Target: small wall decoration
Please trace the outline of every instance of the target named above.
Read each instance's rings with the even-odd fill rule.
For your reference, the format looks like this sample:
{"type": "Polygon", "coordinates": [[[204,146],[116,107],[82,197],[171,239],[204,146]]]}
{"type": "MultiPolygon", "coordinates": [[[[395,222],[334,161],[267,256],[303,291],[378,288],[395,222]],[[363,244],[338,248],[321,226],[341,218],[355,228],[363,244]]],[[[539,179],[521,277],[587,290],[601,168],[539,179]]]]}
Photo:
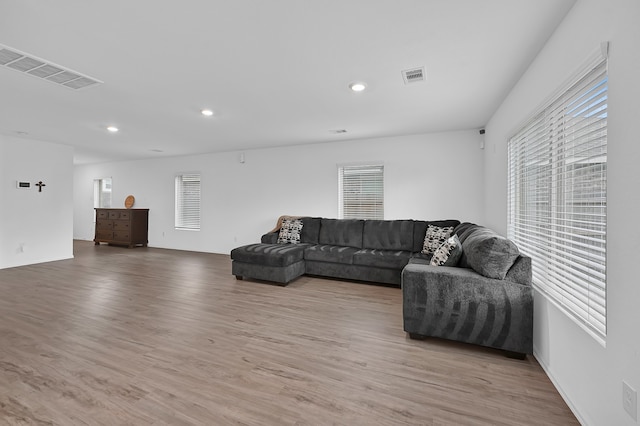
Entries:
{"type": "Polygon", "coordinates": [[[125,204],[125,208],[129,209],[130,208],[134,205],[135,201],[135,197],[132,195],[128,195],[125,199],[124,206],[125,204]]]}
{"type": "Polygon", "coordinates": [[[45,184],[41,181],[40,181],[37,183],[33,185],[40,187],[39,188],[38,192],[42,192],[42,188],[47,185],[45,184]]]}

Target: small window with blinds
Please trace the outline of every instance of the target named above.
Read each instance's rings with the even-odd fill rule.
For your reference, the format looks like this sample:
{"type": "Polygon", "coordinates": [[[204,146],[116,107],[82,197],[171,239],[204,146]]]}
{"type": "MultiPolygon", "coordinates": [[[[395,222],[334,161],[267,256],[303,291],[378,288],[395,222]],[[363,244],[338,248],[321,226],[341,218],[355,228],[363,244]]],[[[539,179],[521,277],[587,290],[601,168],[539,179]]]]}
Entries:
{"type": "Polygon", "coordinates": [[[175,229],[184,230],[200,230],[200,211],[201,189],[201,183],[200,174],[194,173],[188,174],[180,174],[176,176],[175,181],[175,229]]]}
{"type": "Polygon", "coordinates": [[[338,173],[339,210],[338,217],[342,219],[384,219],[384,165],[359,165],[357,166],[338,166],[338,173]]]}
{"type": "Polygon", "coordinates": [[[599,58],[564,92],[530,120],[508,143],[508,234],[523,252],[533,259],[533,281],[535,288],[544,294],[584,328],[603,343],[606,336],[606,206],[607,144],[607,96],[608,80],[606,59],[599,58]]]}

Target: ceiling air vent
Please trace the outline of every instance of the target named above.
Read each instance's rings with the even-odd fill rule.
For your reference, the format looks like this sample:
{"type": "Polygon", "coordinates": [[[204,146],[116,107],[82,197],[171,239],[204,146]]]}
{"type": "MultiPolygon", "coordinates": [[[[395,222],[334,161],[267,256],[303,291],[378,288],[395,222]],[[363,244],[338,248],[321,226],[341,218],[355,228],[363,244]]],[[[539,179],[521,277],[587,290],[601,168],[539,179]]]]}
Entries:
{"type": "Polygon", "coordinates": [[[426,79],[426,75],[424,67],[420,67],[402,71],[402,74],[405,85],[408,84],[423,81],[426,79]]]}
{"type": "Polygon", "coordinates": [[[103,82],[74,71],[66,68],[6,46],[0,45],[0,65],[59,85],[76,90],[102,83],[103,82]]]}

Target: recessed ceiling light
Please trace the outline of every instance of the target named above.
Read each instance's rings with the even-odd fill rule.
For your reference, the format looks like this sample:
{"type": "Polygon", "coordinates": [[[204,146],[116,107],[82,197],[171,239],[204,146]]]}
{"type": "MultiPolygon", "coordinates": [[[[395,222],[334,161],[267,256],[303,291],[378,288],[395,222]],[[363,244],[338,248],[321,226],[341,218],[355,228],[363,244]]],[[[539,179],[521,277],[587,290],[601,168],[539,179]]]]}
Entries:
{"type": "Polygon", "coordinates": [[[367,86],[366,85],[365,83],[361,82],[354,82],[349,85],[349,87],[352,91],[356,92],[360,92],[365,90],[367,86]]]}
{"type": "Polygon", "coordinates": [[[109,132],[114,133],[118,132],[120,130],[117,127],[113,126],[108,126],[107,129],[109,132]]]}
{"type": "Polygon", "coordinates": [[[211,116],[213,115],[213,111],[209,109],[203,109],[202,111],[201,109],[201,114],[205,116],[211,116]]]}

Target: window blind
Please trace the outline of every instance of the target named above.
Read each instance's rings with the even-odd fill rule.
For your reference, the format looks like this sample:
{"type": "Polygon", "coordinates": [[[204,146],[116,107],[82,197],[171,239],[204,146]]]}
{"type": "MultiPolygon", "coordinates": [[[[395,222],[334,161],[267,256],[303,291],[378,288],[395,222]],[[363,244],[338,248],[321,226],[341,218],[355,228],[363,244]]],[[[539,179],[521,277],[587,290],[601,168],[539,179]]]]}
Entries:
{"type": "Polygon", "coordinates": [[[175,229],[183,229],[200,230],[200,210],[201,188],[200,174],[182,174],[175,177],[175,192],[176,196],[175,209],[175,229]]]}
{"type": "Polygon", "coordinates": [[[384,165],[368,165],[364,166],[339,166],[339,218],[346,219],[384,219],[384,165]]]}
{"type": "Polygon", "coordinates": [[[508,234],[523,252],[533,259],[533,282],[535,287],[557,303],[563,310],[597,336],[604,339],[606,334],[606,209],[607,129],[607,93],[608,81],[606,59],[601,59],[596,65],[526,124],[508,143],[508,234]]]}

